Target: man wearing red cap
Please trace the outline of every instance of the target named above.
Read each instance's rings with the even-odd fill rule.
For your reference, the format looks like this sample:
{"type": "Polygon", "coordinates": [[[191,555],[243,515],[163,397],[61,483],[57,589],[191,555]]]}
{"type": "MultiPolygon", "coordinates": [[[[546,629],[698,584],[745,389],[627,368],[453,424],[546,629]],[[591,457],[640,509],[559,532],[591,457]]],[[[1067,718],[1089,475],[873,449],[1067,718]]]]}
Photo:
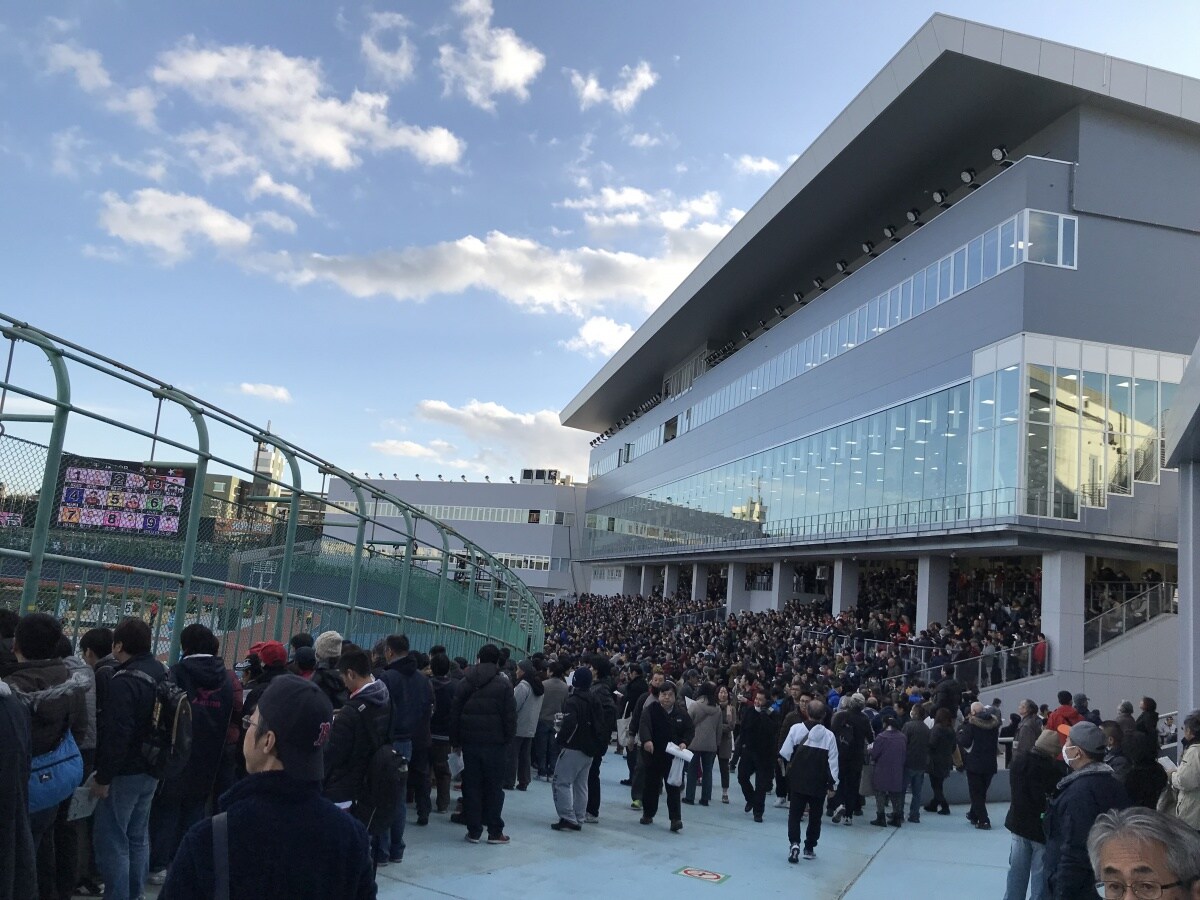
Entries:
{"type": "Polygon", "coordinates": [[[265,641],[256,643],[251,646],[247,658],[253,663],[255,659],[260,663],[262,671],[254,680],[246,685],[247,692],[243,707],[244,717],[248,719],[254,711],[261,697],[268,686],[273,680],[287,674],[287,655],[284,647],[279,641],[265,641]]]}

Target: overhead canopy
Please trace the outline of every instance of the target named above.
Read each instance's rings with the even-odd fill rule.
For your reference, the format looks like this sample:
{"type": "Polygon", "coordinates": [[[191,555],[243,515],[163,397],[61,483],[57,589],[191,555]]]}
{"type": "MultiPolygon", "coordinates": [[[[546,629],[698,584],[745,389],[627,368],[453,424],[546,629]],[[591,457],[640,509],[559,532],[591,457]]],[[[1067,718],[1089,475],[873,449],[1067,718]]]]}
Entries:
{"type": "Polygon", "coordinates": [[[774,318],[773,306],[791,304],[793,291],[811,292],[811,278],[836,279],[834,261],[860,257],[862,240],[884,243],[881,229],[888,224],[903,225],[906,209],[930,209],[933,189],[961,187],[957,173],[966,166],[982,170],[992,162],[990,152],[997,145],[1017,147],[1071,109],[1085,102],[1179,126],[1181,120],[1200,127],[1200,81],[1088,51],[938,14],[934,15],[783,175],[562,411],[563,425],[596,432],[602,431],[661,390],[663,375],[705,343],[724,344],[758,320],[774,318]]]}

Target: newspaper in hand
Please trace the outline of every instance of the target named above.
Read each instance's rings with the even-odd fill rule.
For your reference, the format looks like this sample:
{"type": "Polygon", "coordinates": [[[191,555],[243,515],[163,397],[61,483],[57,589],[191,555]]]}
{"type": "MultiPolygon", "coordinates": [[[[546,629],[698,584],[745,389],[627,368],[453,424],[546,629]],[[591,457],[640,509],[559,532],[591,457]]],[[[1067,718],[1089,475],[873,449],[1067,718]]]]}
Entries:
{"type": "Polygon", "coordinates": [[[1169,756],[1161,756],[1157,761],[1163,768],[1169,774],[1177,770],[1178,766],[1176,764],[1169,756]]]}
{"type": "Polygon", "coordinates": [[[679,745],[673,742],[668,742],[667,747],[667,753],[672,756],[683,759],[685,763],[690,762],[693,758],[693,752],[689,750],[680,748],[679,745]]]}

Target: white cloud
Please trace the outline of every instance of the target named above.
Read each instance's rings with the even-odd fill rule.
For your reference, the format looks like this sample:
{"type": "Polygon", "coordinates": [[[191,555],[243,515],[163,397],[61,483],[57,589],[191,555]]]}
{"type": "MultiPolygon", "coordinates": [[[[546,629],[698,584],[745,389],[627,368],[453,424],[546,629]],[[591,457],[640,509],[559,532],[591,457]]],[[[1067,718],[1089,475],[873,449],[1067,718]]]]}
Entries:
{"type": "Polygon", "coordinates": [[[661,138],[647,133],[635,133],[628,138],[629,145],[637,149],[645,149],[659,146],[662,142],[661,138]]]}
{"type": "Polygon", "coordinates": [[[628,324],[619,323],[608,317],[599,316],[590,318],[581,325],[575,337],[560,343],[566,349],[582,353],[588,357],[603,356],[611,356],[633,335],[634,329],[628,324]]]}
{"type": "Polygon", "coordinates": [[[301,209],[310,214],[314,213],[311,197],[292,184],[276,182],[269,173],[262,172],[256,178],[247,193],[248,198],[253,200],[263,196],[274,196],[301,209]]]}
{"type": "Polygon", "coordinates": [[[107,262],[118,262],[123,261],[124,255],[118,247],[111,245],[94,245],[89,243],[83,245],[81,251],[84,257],[107,262]]]}
{"type": "Polygon", "coordinates": [[[605,186],[596,194],[588,197],[564,200],[561,204],[564,208],[580,210],[612,210],[634,208],[644,209],[651,206],[652,196],[644,190],[632,187],[618,187],[605,186]]]}
{"type": "Polygon", "coordinates": [[[620,70],[618,82],[609,90],[601,86],[596,75],[591,73],[585,76],[579,72],[572,69],[565,70],[579,100],[581,110],[585,110],[594,105],[608,104],[619,113],[626,113],[631,110],[643,94],[657,83],[659,76],[647,62],[640,61],[635,67],[625,66],[620,70]]]}
{"type": "Polygon", "coordinates": [[[417,51],[404,32],[411,25],[403,15],[391,12],[370,13],[368,29],[361,38],[361,50],[369,70],[386,85],[395,86],[410,80],[413,76],[417,59],[417,51]],[[380,41],[386,41],[390,33],[396,33],[393,49],[385,49],[380,41]]]}
{"type": "Polygon", "coordinates": [[[385,455],[421,459],[436,459],[440,455],[437,449],[409,440],[388,439],[388,440],[371,442],[370,446],[375,450],[385,455]]]}
{"type": "Polygon", "coordinates": [[[193,130],[179,135],[176,139],[206,181],[216,177],[227,177],[259,167],[258,158],[244,149],[248,139],[245,134],[223,123],[218,123],[214,128],[193,130]]]}
{"type": "Polygon", "coordinates": [[[201,239],[220,249],[232,249],[246,246],[253,237],[253,230],[250,224],[196,196],[167,193],[157,189],[142,189],[133,193],[129,202],[112,192],[106,192],[102,197],[104,205],[100,215],[100,223],[110,235],[129,244],[139,245],[155,250],[167,264],[189,256],[195,239],[201,239]]]}
{"type": "Polygon", "coordinates": [[[388,95],[355,90],[346,101],[331,95],[319,61],[290,56],[270,47],[239,46],[199,47],[192,39],[160,55],[151,75],[159,88],[180,90],[200,104],[234,116],[242,123],[240,129],[223,124],[215,132],[235,141],[243,157],[259,153],[270,156],[289,169],[308,169],[321,164],[341,171],[359,166],[361,151],[404,150],[426,165],[444,165],[459,162],[464,144],[448,130],[439,126],[423,128],[392,121],[387,114],[388,95]]]}
{"type": "Polygon", "coordinates": [[[94,173],[99,169],[98,161],[92,157],[87,157],[83,154],[91,142],[80,136],[79,127],[72,127],[51,135],[51,171],[57,175],[72,178],[78,176],[80,168],[85,168],[94,173]]]}
{"type": "Polygon", "coordinates": [[[157,96],[152,89],[143,86],[116,93],[107,100],[105,105],[110,111],[129,113],[141,127],[152,130],[156,125],[156,111],[158,100],[157,96]]]}
{"type": "Polygon", "coordinates": [[[260,223],[276,231],[293,235],[297,230],[297,223],[289,217],[273,211],[261,211],[252,214],[249,218],[256,223],[260,223]]]}
{"type": "Polygon", "coordinates": [[[779,163],[764,156],[755,157],[744,153],[734,161],[734,167],[741,174],[776,174],[782,169],[779,163]]]}
{"type": "Polygon", "coordinates": [[[250,383],[242,382],[239,388],[241,394],[275,402],[290,403],[293,399],[291,393],[286,387],[263,383],[250,383]]]}
{"type": "Polygon", "coordinates": [[[111,162],[114,166],[155,182],[162,182],[166,176],[168,156],[160,150],[153,150],[148,154],[150,159],[142,160],[134,160],[126,159],[115,153],[111,158],[111,162]]]}
{"type": "Polygon", "coordinates": [[[48,72],[55,74],[68,72],[74,76],[80,88],[89,94],[105,91],[112,87],[112,81],[103,63],[101,54],[97,51],[78,47],[73,43],[58,43],[48,46],[46,53],[48,72]]]}
{"type": "Polygon", "coordinates": [[[512,29],[492,27],[493,8],[490,0],[459,0],[455,8],[457,13],[465,19],[461,34],[462,49],[447,43],[439,47],[438,65],[447,95],[459,90],[474,106],[490,111],[495,108],[495,97],[506,92],[523,101],[529,97],[528,88],[544,67],[545,57],[540,51],[520,39],[512,29]]]}

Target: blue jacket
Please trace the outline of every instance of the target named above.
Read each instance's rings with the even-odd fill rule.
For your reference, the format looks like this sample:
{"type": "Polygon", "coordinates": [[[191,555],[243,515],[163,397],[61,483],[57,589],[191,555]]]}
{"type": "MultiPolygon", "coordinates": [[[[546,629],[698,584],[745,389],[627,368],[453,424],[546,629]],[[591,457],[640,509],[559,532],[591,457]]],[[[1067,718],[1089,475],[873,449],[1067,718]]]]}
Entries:
{"type": "Polygon", "coordinates": [[[1058,794],[1049,802],[1043,821],[1046,840],[1045,844],[1044,867],[1050,892],[1048,896],[1054,900],[1072,900],[1095,897],[1095,878],[1087,853],[1086,844],[1088,833],[1098,816],[1111,809],[1123,809],[1130,805],[1125,789],[1115,778],[1110,767],[1101,763],[1095,763],[1068,775],[1058,783],[1058,794]]]}
{"type": "MultiPolygon", "coordinates": [[[[319,783],[300,782],[281,771],[251,774],[220,797],[220,808],[228,814],[230,900],[259,900],[276,897],[292,900],[372,900],[377,896],[367,831],[354,817],[321,796],[319,783]]],[[[207,818],[189,829],[176,855],[160,895],[161,900],[207,900],[214,896],[212,820],[207,818]]]]}

